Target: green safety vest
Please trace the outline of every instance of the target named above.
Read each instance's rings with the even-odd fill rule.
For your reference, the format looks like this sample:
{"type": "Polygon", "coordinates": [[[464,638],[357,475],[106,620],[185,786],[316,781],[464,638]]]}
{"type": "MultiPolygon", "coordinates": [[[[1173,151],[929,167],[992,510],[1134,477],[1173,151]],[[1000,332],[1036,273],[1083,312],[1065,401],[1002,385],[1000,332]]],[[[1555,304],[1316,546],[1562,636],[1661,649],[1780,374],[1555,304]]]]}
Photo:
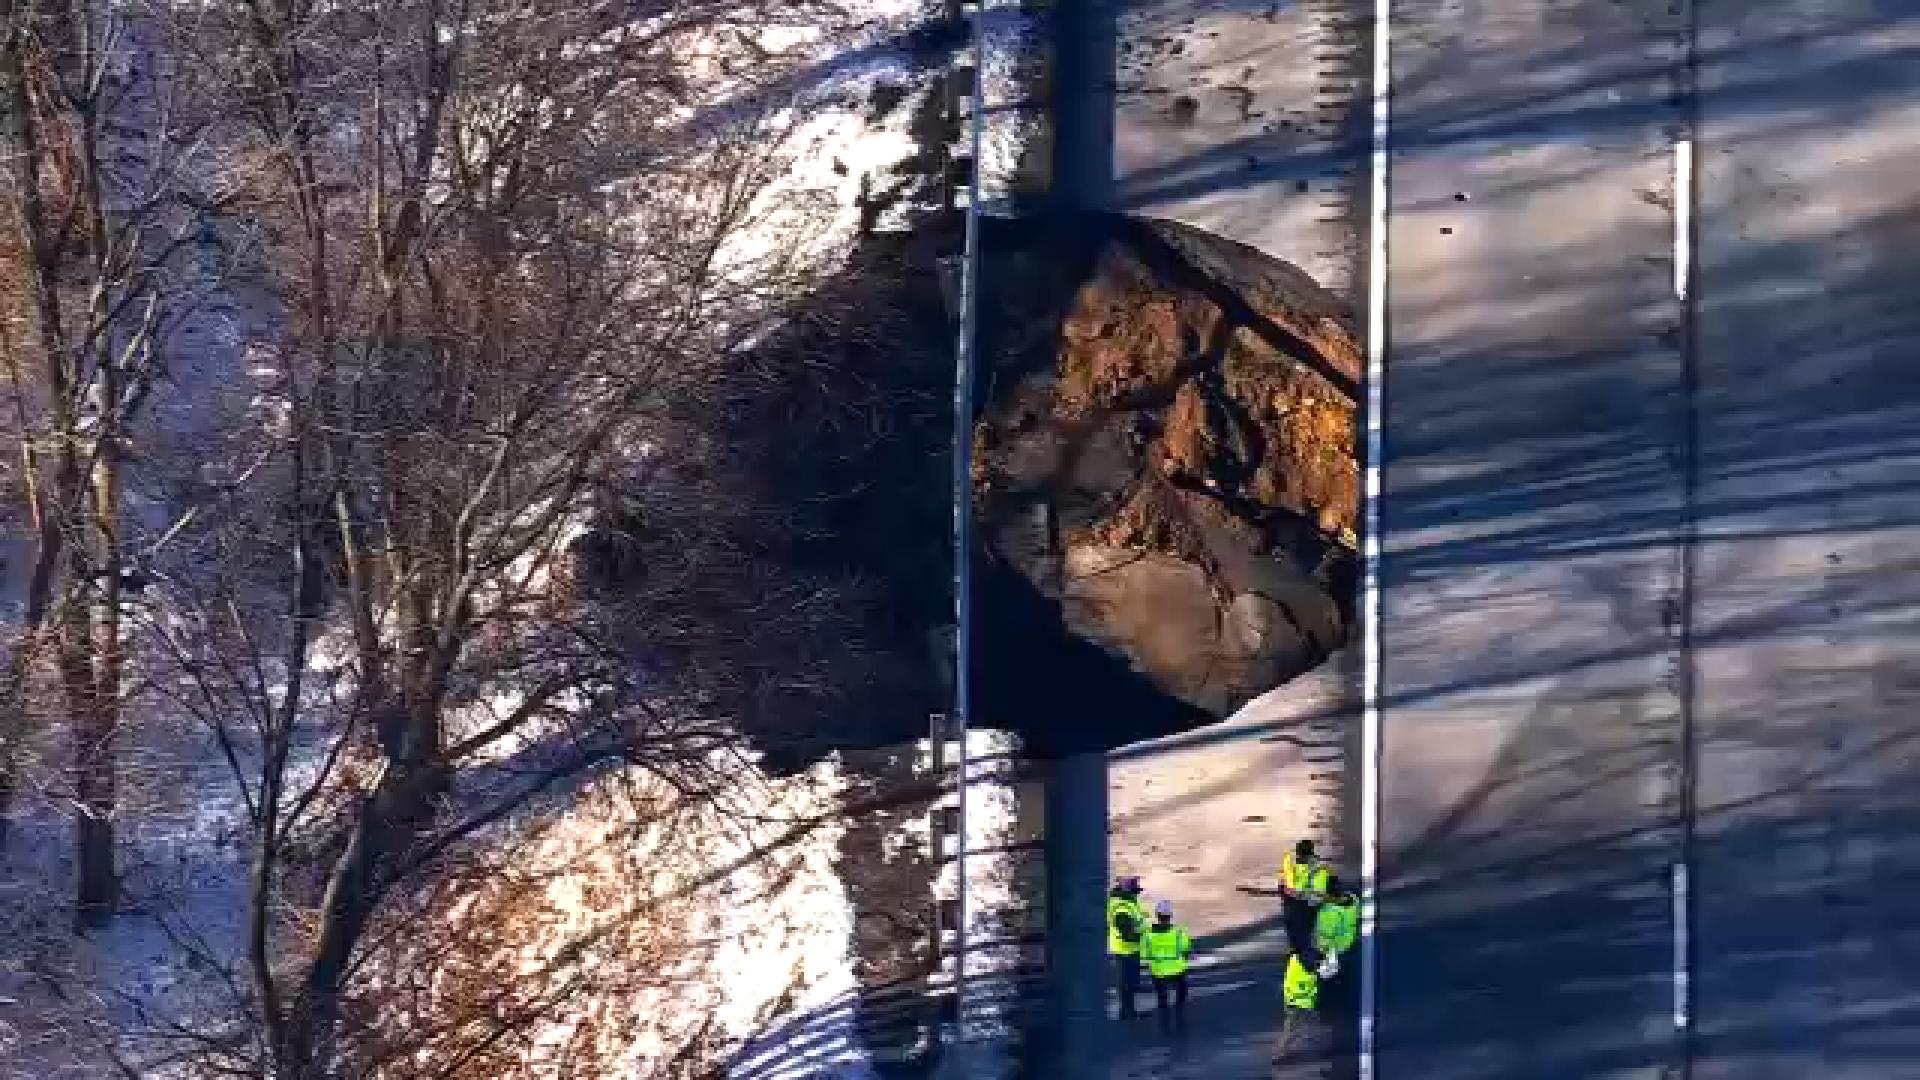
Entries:
{"type": "Polygon", "coordinates": [[[1326,890],[1330,875],[1328,867],[1317,859],[1307,863],[1298,862],[1290,850],[1284,857],[1281,869],[1281,877],[1284,887],[1293,893],[1315,901],[1326,890]]]}
{"type": "Polygon", "coordinates": [[[1164,927],[1150,925],[1144,933],[1144,957],[1151,976],[1155,978],[1168,978],[1184,973],[1188,967],[1188,957],[1191,951],[1191,941],[1187,930],[1179,924],[1170,924],[1164,927]]]}
{"type": "Polygon", "coordinates": [[[1358,921],[1358,903],[1354,900],[1339,902],[1330,900],[1319,909],[1316,919],[1315,936],[1320,948],[1343,954],[1352,947],[1357,937],[1358,921]]]}
{"type": "Polygon", "coordinates": [[[1118,917],[1123,912],[1132,915],[1137,930],[1144,931],[1147,925],[1143,909],[1137,900],[1109,895],[1106,908],[1106,919],[1109,933],[1108,940],[1109,954],[1118,956],[1135,955],[1140,951],[1139,940],[1127,941],[1122,937],[1118,917]]]}
{"type": "Polygon", "coordinates": [[[1301,964],[1298,952],[1289,955],[1284,982],[1284,1000],[1287,1007],[1312,1010],[1316,1008],[1319,988],[1318,975],[1301,964]]]}

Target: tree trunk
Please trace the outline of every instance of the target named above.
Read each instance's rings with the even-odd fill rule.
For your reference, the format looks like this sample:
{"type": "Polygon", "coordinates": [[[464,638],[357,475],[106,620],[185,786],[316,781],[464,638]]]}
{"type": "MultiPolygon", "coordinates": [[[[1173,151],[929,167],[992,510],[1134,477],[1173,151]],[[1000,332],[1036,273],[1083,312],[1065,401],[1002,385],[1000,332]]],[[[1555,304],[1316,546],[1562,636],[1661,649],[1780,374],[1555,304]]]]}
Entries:
{"type": "MultiPolygon", "coordinates": [[[[21,630],[0,682],[0,850],[4,850],[12,804],[18,788],[18,778],[31,727],[27,706],[26,684],[32,669],[34,654],[41,644],[42,632],[50,604],[50,594],[60,547],[58,531],[42,527],[21,630]]],[[[34,502],[35,517],[41,516],[37,498],[34,502]]]]}
{"type": "MultiPolygon", "coordinates": [[[[59,449],[52,493],[48,491],[33,450],[14,339],[3,342],[21,440],[22,466],[37,543],[22,632],[0,691],[0,843],[4,843],[6,819],[18,787],[19,760],[32,729],[25,702],[25,683],[64,557],[63,530],[78,487],[78,468],[71,439],[72,419],[66,374],[67,339],[56,277],[64,253],[43,198],[48,148],[33,107],[26,56],[30,32],[63,39],[66,22],[56,4],[40,2],[7,3],[5,25],[0,27],[0,149],[13,159],[23,250],[16,266],[30,299],[31,346],[39,351],[59,449]]],[[[73,51],[61,40],[52,55],[69,57],[73,51]]]]}
{"type": "Polygon", "coordinates": [[[446,789],[446,772],[436,763],[391,762],[372,794],[362,803],[346,848],[334,863],[321,904],[312,959],[293,1005],[284,1018],[283,1037],[275,1052],[277,1074],[289,1080],[320,1080],[330,1075],[342,995],[354,951],[388,887],[391,868],[432,822],[436,800],[446,789]]]}
{"type": "MultiPolygon", "coordinates": [[[[95,458],[92,491],[93,586],[89,605],[74,605],[86,618],[84,641],[89,653],[84,669],[74,673],[85,677],[85,691],[75,705],[77,792],[81,810],[77,832],[77,903],[80,921],[95,926],[111,915],[117,899],[114,826],[118,764],[116,748],[123,663],[120,620],[122,560],[119,542],[120,483],[117,447],[111,431],[104,438],[95,458]]],[[[103,373],[100,385],[109,393],[114,390],[113,380],[103,373]]]]}
{"type": "Polygon", "coordinates": [[[0,682],[0,853],[6,849],[12,806],[15,796],[27,732],[27,721],[24,705],[25,660],[29,639],[23,634],[10,658],[4,682],[0,682]]]}
{"type": "Polygon", "coordinates": [[[31,626],[23,631],[8,662],[7,670],[0,684],[0,851],[4,851],[8,837],[8,828],[29,732],[29,724],[25,701],[25,683],[29,665],[28,661],[34,641],[34,632],[31,626]]]}
{"type": "Polygon", "coordinates": [[[73,785],[76,808],[77,875],[77,919],[82,928],[101,925],[112,912],[112,834],[105,817],[113,808],[109,766],[111,727],[102,723],[97,706],[89,634],[91,620],[84,597],[70,598],[62,624],[58,649],[61,678],[71,726],[73,785]]]}

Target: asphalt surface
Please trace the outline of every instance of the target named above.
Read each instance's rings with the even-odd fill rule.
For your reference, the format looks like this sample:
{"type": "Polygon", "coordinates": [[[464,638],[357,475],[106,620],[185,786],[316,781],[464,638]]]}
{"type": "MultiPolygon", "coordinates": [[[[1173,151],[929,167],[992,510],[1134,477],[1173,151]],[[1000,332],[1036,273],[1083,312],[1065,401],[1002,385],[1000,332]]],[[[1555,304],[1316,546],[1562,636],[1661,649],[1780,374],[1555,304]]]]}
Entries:
{"type": "Polygon", "coordinates": [[[1277,1045],[1283,1013],[1279,989],[1285,950],[1280,905],[1271,883],[1280,850],[1298,836],[1311,835],[1337,860],[1346,817],[1341,780],[1351,722],[1349,658],[1339,657],[1314,673],[1260,700],[1227,721],[1194,731],[1053,763],[1047,774],[1051,941],[1059,1030],[1035,1075],[1140,1080],[1336,1077],[1351,1053],[1352,994],[1331,994],[1335,1020],[1303,1028],[1285,1048],[1277,1045]],[[1120,1021],[1105,950],[1103,916],[1106,883],[1119,873],[1141,876],[1147,905],[1166,899],[1194,939],[1188,1029],[1174,1039],[1157,1029],[1150,991],[1136,1000],[1144,1015],[1137,1021],[1120,1021]]]}
{"type": "Polygon", "coordinates": [[[1366,182],[1364,3],[1351,0],[1106,0],[1115,47],[1111,67],[1111,187],[1105,194],[1107,207],[1178,221],[1227,237],[1293,263],[1334,293],[1348,296],[1365,274],[1357,210],[1366,182]]]}
{"type": "MultiPolygon", "coordinates": [[[[1377,1076],[1395,1078],[1920,1076],[1920,617],[1920,128],[1920,0],[1394,0],[1389,231],[1377,1076]],[[1687,877],[1688,993],[1676,993],[1675,867],[1687,877]],[[1691,213],[1689,294],[1676,291],[1676,216],[1691,213]],[[1682,141],[1694,166],[1691,190],[1673,190],[1682,141]]],[[[1359,5],[1080,3],[1060,23],[1059,177],[1065,202],[1173,217],[1261,247],[1351,291],[1366,263],[1352,243],[1359,154],[1350,137],[1359,5]]],[[[1268,1075],[1233,1049],[1168,1051],[1111,1075],[1268,1075]]],[[[1074,818],[1123,814],[1107,761],[1079,763],[1080,799],[1050,808],[1074,818]]],[[[1224,1009],[1223,1044],[1255,1040],[1272,1015],[1250,1001],[1224,1009]]],[[[1110,1058],[1134,1037],[1101,1035],[1090,988],[1078,997],[1082,1040],[1110,1058]]],[[[1067,858],[1090,896],[1110,861],[1085,853],[1067,858]]],[[[1267,958],[1223,957],[1222,986],[1267,958]]],[[[1178,887],[1226,886],[1222,870],[1178,887]]],[[[1334,1044],[1312,1069],[1339,1068],[1334,1044]]]]}
{"type": "Polygon", "coordinates": [[[1149,903],[1165,898],[1194,938],[1190,1026],[1185,1039],[1167,1040],[1148,1024],[1117,1028],[1110,1037],[1119,1052],[1107,1076],[1120,1080],[1328,1077],[1350,1041],[1351,1003],[1346,996],[1329,994],[1329,1024],[1318,1024],[1281,1048],[1276,1042],[1284,1014],[1280,988],[1287,946],[1274,880],[1281,852],[1301,836],[1313,837],[1331,862],[1343,862],[1345,732],[1351,728],[1350,658],[1340,657],[1248,706],[1229,720],[1189,733],[1127,747],[1109,755],[1109,851],[1114,872],[1139,874],[1149,903]]]}
{"type": "Polygon", "coordinates": [[[1700,474],[1696,596],[1698,781],[1696,880],[1697,1080],[1920,1076],[1920,625],[1920,258],[1920,4],[1910,0],[1757,3],[1700,2],[1698,359],[1700,474]]]}
{"type": "Polygon", "coordinates": [[[1383,837],[1378,1068],[1383,1077],[1659,1076],[1684,1065],[1694,1077],[1920,1076],[1920,858],[1910,841],[1920,820],[1920,543],[1920,335],[1916,120],[1920,120],[1920,3],[1666,4],[1488,0],[1396,5],[1385,515],[1383,837]],[[1691,331],[1671,294],[1674,142],[1696,139],[1691,331]],[[1691,1031],[1674,1014],[1672,862],[1687,864],[1691,1031]]]}
{"type": "Polygon", "coordinates": [[[1383,651],[1378,1075],[1437,1080],[1664,1076],[1682,1052],[1672,1019],[1670,866],[1680,857],[1687,403],[1680,303],[1672,293],[1672,135],[1685,22],[1665,0],[1400,0],[1395,3],[1381,641],[1383,651]]]}

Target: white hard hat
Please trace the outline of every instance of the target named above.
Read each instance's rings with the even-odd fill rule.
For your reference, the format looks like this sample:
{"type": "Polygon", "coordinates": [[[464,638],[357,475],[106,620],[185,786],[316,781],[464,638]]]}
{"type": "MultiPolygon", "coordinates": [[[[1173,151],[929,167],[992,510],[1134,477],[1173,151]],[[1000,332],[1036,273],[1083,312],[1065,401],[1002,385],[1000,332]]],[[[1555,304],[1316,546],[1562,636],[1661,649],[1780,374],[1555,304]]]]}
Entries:
{"type": "Polygon", "coordinates": [[[1337,975],[1339,970],[1338,954],[1331,950],[1323,952],[1321,964],[1316,974],[1322,979],[1330,979],[1337,975]]]}
{"type": "Polygon", "coordinates": [[[1173,910],[1170,901],[1164,899],[1157,901],[1154,908],[1156,915],[1166,916],[1170,916],[1173,910]]]}

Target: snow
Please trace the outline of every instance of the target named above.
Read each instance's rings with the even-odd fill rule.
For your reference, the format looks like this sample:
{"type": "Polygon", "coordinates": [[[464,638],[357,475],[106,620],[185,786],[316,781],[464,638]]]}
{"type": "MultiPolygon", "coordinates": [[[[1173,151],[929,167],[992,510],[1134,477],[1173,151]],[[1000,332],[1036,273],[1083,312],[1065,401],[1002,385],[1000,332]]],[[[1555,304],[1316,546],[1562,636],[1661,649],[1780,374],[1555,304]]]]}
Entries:
{"type": "MultiPolygon", "coordinates": [[[[851,906],[833,866],[842,829],[835,816],[845,777],[832,760],[796,777],[769,778],[748,760],[731,757],[713,764],[733,771],[732,798],[723,806],[679,797],[657,778],[635,770],[613,770],[594,778],[556,813],[532,816],[493,845],[504,857],[479,888],[452,897],[433,917],[475,952],[438,953],[433,961],[447,971],[433,992],[457,999],[471,977],[503,982],[528,1001],[584,972],[599,990],[564,1000],[528,1031],[527,1075],[549,1075],[593,1061],[592,1075],[640,1080],[689,1043],[707,1046],[743,1077],[808,1076],[866,1080],[865,1053],[854,1033],[851,906]],[[794,823],[820,822],[792,843],[777,844],[794,823]],[[489,935],[487,929],[511,919],[512,935],[489,935]],[[708,882],[701,877],[729,865],[733,869],[708,882]]],[[[417,1022],[404,995],[391,998],[385,1022],[402,1031],[417,1022]]],[[[402,953],[389,970],[409,972],[424,958],[402,953]]]]}
{"type": "MultiPolygon", "coordinates": [[[[713,800],[683,795],[656,776],[631,768],[607,770],[483,838],[473,858],[490,869],[464,884],[439,888],[397,918],[425,916],[430,927],[369,961],[373,976],[359,995],[400,1032],[428,1027],[476,981],[512,985],[529,1001],[579,975],[593,988],[566,999],[528,1031],[522,1076],[558,1075],[592,1061],[591,1075],[642,1080],[685,1045],[698,1044],[741,1079],[869,1080],[872,1074],[855,1028],[852,904],[836,870],[846,778],[833,759],[795,777],[769,777],[749,755],[729,749],[709,762],[727,781],[713,800]],[[425,995],[414,975],[438,971],[425,995]]],[[[221,983],[239,969],[246,894],[247,824],[225,765],[205,733],[175,727],[169,747],[146,735],[137,750],[144,767],[130,784],[126,850],[141,854],[127,875],[136,908],[90,940],[66,933],[64,897],[71,874],[65,811],[55,800],[41,800],[20,826],[0,882],[0,927],[18,948],[0,959],[0,1058],[45,1078],[101,1074],[65,1052],[59,1035],[80,1024],[139,1061],[166,1048],[131,1036],[158,1023],[215,1027],[231,1015],[234,994],[221,983]],[[77,992],[98,998],[88,1009],[73,1006],[77,992]]],[[[292,763],[304,781],[317,765],[310,752],[292,763]]],[[[142,1076],[190,1076],[148,1064],[142,1076]]]]}
{"type": "Polygon", "coordinates": [[[974,730],[967,732],[968,766],[965,796],[965,859],[944,864],[936,887],[942,896],[954,897],[963,871],[966,889],[961,917],[966,931],[958,957],[961,986],[961,1021],[967,1076],[991,1079],[1011,1075],[1015,982],[1027,967],[1022,941],[1027,913],[1037,910],[1032,897],[1022,895],[1022,885],[1030,879],[1028,862],[1038,857],[1027,846],[1017,811],[1023,795],[1015,773],[1021,746],[1017,736],[1002,731],[974,730]]]}
{"type": "MultiPolygon", "coordinates": [[[[869,123],[868,111],[876,89],[884,85],[907,87],[926,80],[904,48],[896,43],[914,23],[917,5],[896,0],[874,0],[854,8],[850,26],[833,33],[827,28],[782,28],[760,32],[762,46],[787,55],[801,73],[771,90],[756,89],[730,101],[722,112],[759,115],[786,167],[756,199],[753,225],[723,252],[721,263],[749,269],[798,240],[802,260],[821,267],[851,248],[860,218],[863,192],[883,188],[894,166],[913,155],[917,147],[906,129],[910,108],[896,108],[879,123],[869,123]]],[[[898,227],[898,218],[881,220],[879,228],[898,227]]]]}
{"type": "MultiPolygon", "coordinates": [[[[90,936],[75,936],[67,925],[73,864],[69,806],[56,790],[31,790],[21,804],[0,869],[0,936],[11,945],[0,957],[0,999],[12,1003],[12,1016],[0,1005],[0,1059],[19,1072],[0,1070],[0,1076],[80,1077],[96,1075],[94,1047],[118,1040],[134,1061],[160,1045],[125,1036],[155,1024],[216,1025],[233,1002],[222,981],[236,968],[244,937],[247,826],[245,812],[210,737],[159,717],[130,738],[122,778],[123,801],[134,810],[121,820],[125,912],[90,936]]],[[[151,1068],[141,1075],[162,1078],[172,1074],[151,1068]]]]}
{"type": "Polygon", "coordinates": [[[1041,180],[1033,171],[1042,167],[1026,160],[1037,144],[1046,116],[1033,91],[1045,49],[1039,15],[1023,9],[1017,0],[998,0],[983,6],[981,88],[985,104],[979,166],[983,213],[1008,216],[1016,211],[1015,200],[1023,194],[1031,194],[1041,180]]]}

